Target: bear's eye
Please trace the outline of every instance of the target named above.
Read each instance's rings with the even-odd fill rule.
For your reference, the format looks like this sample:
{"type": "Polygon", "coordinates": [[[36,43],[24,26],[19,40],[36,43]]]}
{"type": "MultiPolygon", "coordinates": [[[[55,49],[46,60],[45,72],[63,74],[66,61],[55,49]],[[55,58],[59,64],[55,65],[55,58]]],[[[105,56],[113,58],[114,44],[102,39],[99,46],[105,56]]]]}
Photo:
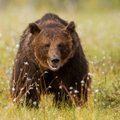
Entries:
{"type": "Polygon", "coordinates": [[[44,50],[48,50],[48,49],[50,46],[50,44],[45,44],[43,47],[44,50]]]}
{"type": "Polygon", "coordinates": [[[45,43],[44,48],[49,48],[50,46],[50,44],[46,44],[45,43]]]}
{"type": "Polygon", "coordinates": [[[65,50],[65,45],[62,43],[58,45],[58,48],[61,50],[65,50]]]}

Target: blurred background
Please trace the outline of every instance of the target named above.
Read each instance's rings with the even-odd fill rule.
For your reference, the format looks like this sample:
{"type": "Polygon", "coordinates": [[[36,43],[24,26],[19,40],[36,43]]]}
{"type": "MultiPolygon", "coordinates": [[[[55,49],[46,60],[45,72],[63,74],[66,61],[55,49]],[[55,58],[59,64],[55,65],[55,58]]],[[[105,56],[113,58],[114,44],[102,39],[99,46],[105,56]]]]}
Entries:
{"type": "Polygon", "coordinates": [[[79,10],[90,10],[94,11],[99,10],[101,11],[106,10],[119,9],[120,7],[120,0],[61,0],[63,1],[59,0],[0,0],[0,8],[1,10],[5,10],[7,8],[12,8],[16,7],[17,8],[21,8],[28,7],[35,10],[44,10],[42,9],[46,10],[65,11],[69,12],[79,10]]]}
{"type": "MultiPolygon", "coordinates": [[[[14,25],[13,23],[9,24],[9,21],[13,21],[21,27],[15,28],[16,29],[19,31],[19,29],[21,30],[23,24],[24,27],[24,24],[27,25],[27,23],[32,22],[38,19],[43,15],[48,12],[51,12],[56,13],[65,19],[78,21],[83,17],[87,17],[89,14],[89,19],[91,19],[93,13],[97,13],[96,16],[97,14],[99,15],[95,17],[97,17],[102,13],[108,12],[119,11],[120,9],[120,0],[0,0],[0,13],[1,17],[0,22],[0,26],[6,27],[7,25],[7,28],[11,27],[11,30],[14,25]],[[83,13],[86,16],[82,16],[83,13]]],[[[117,13],[119,12],[115,12],[117,13]]],[[[16,25],[14,26],[16,27],[16,25]]],[[[1,27],[0,29],[1,31],[1,27]]]]}
{"type": "MultiPolygon", "coordinates": [[[[52,12],[57,14],[61,16],[63,19],[72,20],[73,20],[78,24],[79,21],[79,24],[81,20],[87,20],[92,23],[91,19],[94,15],[97,18],[101,16],[101,13],[110,13],[118,14],[120,9],[120,0],[0,0],[0,31],[7,30],[5,29],[10,29],[11,32],[13,32],[15,28],[16,33],[20,31],[26,27],[23,25],[27,25],[27,23],[32,22],[38,19],[43,15],[48,12],[52,12]],[[85,17],[89,17],[89,21],[87,18],[85,17]]],[[[1,31],[1,33],[0,36],[2,33],[1,31]]],[[[80,25],[76,25],[78,26],[80,25]]]]}

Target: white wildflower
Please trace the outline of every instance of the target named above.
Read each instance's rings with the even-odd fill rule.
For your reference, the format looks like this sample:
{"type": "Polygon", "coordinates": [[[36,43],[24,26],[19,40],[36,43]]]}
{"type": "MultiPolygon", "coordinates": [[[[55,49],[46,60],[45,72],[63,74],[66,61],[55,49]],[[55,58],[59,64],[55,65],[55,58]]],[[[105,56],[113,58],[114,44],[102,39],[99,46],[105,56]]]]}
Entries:
{"type": "Polygon", "coordinates": [[[37,104],[36,100],[35,102],[34,100],[33,105],[36,106],[37,104]]]}
{"type": "Polygon", "coordinates": [[[27,74],[29,73],[25,73],[25,76],[29,75],[27,74]]]}
{"type": "Polygon", "coordinates": [[[91,91],[91,89],[89,88],[86,89],[89,91],[91,91]]]}
{"type": "Polygon", "coordinates": [[[16,48],[19,48],[19,44],[16,44],[16,48]]]}
{"type": "Polygon", "coordinates": [[[79,83],[75,82],[75,86],[76,85],[79,83]]]}
{"type": "Polygon", "coordinates": [[[93,74],[89,72],[88,75],[94,77],[94,74],[93,74]]]}
{"type": "Polygon", "coordinates": [[[49,73],[47,72],[49,71],[44,71],[45,74],[49,73]]]}
{"type": "Polygon", "coordinates": [[[70,86],[69,89],[72,90],[73,88],[74,87],[70,86]]]}
{"type": "Polygon", "coordinates": [[[33,89],[33,87],[30,87],[29,90],[33,89]]]}
{"type": "Polygon", "coordinates": [[[98,93],[100,91],[97,89],[96,88],[95,93],[98,93]]]}
{"type": "Polygon", "coordinates": [[[83,80],[82,79],[81,84],[84,84],[86,82],[83,80]]]}
{"type": "Polygon", "coordinates": [[[15,91],[15,88],[13,86],[12,91],[15,91]]]}
{"type": "Polygon", "coordinates": [[[76,94],[80,92],[78,90],[74,90],[74,94],[75,92],[76,94]]]}
{"type": "Polygon", "coordinates": [[[20,101],[22,104],[24,100],[23,99],[22,97],[20,100],[20,101]]]}
{"type": "Polygon", "coordinates": [[[59,78],[57,77],[59,76],[55,76],[55,79],[59,78]]]}
{"type": "Polygon", "coordinates": [[[105,74],[104,70],[103,72],[102,70],[102,74],[105,74]]]}
{"type": "Polygon", "coordinates": [[[30,91],[27,91],[27,94],[30,94],[30,91]]]}
{"type": "Polygon", "coordinates": [[[15,99],[14,97],[13,102],[16,102],[16,98],[15,99]]]}
{"type": "Polygon", "coordinates": [[[26,61],[25,63],[24,61],[24,65],[28,65],[30,64],[26,61]]]}
{"type": "Polygon", "coordinates": [[[49,89],[53,87],[52,86],[48,86],[49,89]]]}
{"type": "Polygon", "coordinates": [[[60,84],[59,89],[62,89],[62,85],[61,86],[60,84]]]}
{"type": "Polygon", "coordinates": [[[24,68],[20,68],[21,73],[23,69],[24,68]]]}
{"type": "Polygon", "coordinates": [[[97,100],[98,99],[94,99],[95,103],[97,100]]]}
{"type": "Polygon", "coordinates": [[[76,97],[75,93],[73,96],[76,97]]]}
{"type": "Polygon", "coordinates": [[[31,81],[32,79],[28,77],[27,76],[27,81],[31,81]]]}

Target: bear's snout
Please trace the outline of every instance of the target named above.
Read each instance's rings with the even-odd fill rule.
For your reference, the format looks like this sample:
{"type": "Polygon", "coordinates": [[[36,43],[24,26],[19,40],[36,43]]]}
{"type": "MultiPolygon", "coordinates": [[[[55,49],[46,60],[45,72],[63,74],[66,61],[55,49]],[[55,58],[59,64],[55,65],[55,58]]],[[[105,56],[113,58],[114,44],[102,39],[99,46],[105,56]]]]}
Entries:
{"type": "Polygon", "coordinates": [[[48,59],[50,60],[47,60],[48,66],[49,64],[49,69],[53,71],[56,71],[60,68],[61,64],[61,60],[59,56],[54,56],[52,57],[48,59]]]}
{"type": "Polygon", "coordinates": [[[59,58],[55,58],[50,61],[54,64],[58,64],[60,60],[59,58]]]}

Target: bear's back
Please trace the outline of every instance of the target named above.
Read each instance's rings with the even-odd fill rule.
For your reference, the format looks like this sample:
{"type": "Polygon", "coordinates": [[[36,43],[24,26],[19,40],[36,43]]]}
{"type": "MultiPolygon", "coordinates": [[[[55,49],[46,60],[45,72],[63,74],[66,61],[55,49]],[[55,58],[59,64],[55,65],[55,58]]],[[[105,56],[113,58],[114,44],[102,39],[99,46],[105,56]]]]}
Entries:
{"type": "Polygon", "coordinates": [[[66,21],[62,19],[58,16],[54,14],[50,13],[45,14],[41,19],[40,19],[35,22],[37,24],[40,26],[42,26],[46,24],[50,24],[55,23],[61,25],[59,24],[66,26],[68,24],[67,21],[66,21]]]}

